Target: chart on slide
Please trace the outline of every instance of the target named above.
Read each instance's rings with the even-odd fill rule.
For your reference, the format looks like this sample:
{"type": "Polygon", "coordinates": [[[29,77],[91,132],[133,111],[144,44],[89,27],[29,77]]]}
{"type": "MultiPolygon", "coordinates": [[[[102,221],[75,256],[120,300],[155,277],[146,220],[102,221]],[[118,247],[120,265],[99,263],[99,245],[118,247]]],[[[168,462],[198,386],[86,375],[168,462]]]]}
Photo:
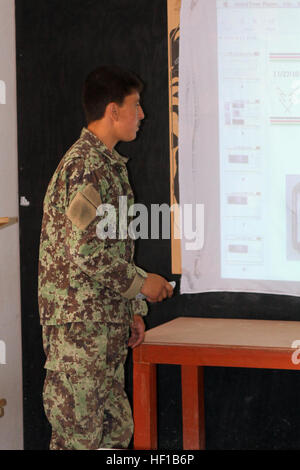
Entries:
{"type": "Polygon", "coordinates": [[[300,274],[300,27],[300,1],[223,1],[219,0],[217,6],[219,108],[220,187],[220,216],[221,274],[222,278],[289,280],[300,280],[300,274]]]}

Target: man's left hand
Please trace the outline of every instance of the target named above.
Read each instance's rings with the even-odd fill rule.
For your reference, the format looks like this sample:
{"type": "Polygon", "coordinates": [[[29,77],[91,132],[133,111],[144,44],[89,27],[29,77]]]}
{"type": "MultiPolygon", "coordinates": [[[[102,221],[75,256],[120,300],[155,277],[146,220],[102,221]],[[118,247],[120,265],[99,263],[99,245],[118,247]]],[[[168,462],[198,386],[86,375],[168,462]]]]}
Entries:
{"type": "Polygon", "coordinates": [[[139,315],[134,315],[134,319],[133,322],[130,327],[131,329],[131,335],[128,342],[128,346],[132,348],[133,349],[134,348],[143,342],[145,334],[145,325],[143,320],[141,316],[139,315]]]}

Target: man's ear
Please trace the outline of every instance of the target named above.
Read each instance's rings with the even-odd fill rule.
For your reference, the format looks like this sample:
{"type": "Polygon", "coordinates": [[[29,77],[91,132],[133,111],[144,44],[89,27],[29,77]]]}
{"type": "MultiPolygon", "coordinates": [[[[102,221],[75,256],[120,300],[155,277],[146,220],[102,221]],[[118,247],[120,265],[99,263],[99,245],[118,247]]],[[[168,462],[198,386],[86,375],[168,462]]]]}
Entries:
{"type": "Polygon", "coordinates": [[[119,107],[116,102],[112,102],[108,104],[106,108],[106,111],[111,119],[114,121],[117,121],[119,118],[119,107]]]}

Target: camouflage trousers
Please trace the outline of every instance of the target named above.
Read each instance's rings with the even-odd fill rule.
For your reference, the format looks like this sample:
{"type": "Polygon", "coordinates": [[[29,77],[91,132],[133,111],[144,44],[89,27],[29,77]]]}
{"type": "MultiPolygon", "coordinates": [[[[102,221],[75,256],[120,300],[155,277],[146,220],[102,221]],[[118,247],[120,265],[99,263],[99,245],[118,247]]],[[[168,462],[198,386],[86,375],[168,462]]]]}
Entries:
{"type": "Polygon", "coordinates": [[[102,448],[128,448],[133,432],[133,423],[131,409],[124,388],[124,365],[128,351],[127,346],[129,331],[128,326],[112,324],[103,324],[90,322],[84,323],[79,322],[58,326],[43,326],[43,340],[47,359],[45,367],[47,369],[43,393],[44,409],[52,429],[50,449],[55,450],[88,450],[102,448]]]}

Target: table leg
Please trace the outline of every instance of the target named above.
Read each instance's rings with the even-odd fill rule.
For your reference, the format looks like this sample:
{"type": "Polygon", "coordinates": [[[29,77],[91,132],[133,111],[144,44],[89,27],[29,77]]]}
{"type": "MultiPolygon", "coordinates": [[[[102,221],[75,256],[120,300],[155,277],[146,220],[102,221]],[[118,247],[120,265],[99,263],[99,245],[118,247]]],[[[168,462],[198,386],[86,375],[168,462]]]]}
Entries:
{"type": "Polygon", "coordinates": [[[182,388],[182,408],[183,430],[183,450],[196,450],[205,448],[205,432],[204,409],[204,392],[203,367],[193,366],[181,366],[182,388]]]}
{"type": "Polygon", "coordinates": [[[138,450],[157,449],[157,403],[156,380],[156,364],[140,363],[133,363],[133,405],[134,427],[134,449],[138,450]]]}

